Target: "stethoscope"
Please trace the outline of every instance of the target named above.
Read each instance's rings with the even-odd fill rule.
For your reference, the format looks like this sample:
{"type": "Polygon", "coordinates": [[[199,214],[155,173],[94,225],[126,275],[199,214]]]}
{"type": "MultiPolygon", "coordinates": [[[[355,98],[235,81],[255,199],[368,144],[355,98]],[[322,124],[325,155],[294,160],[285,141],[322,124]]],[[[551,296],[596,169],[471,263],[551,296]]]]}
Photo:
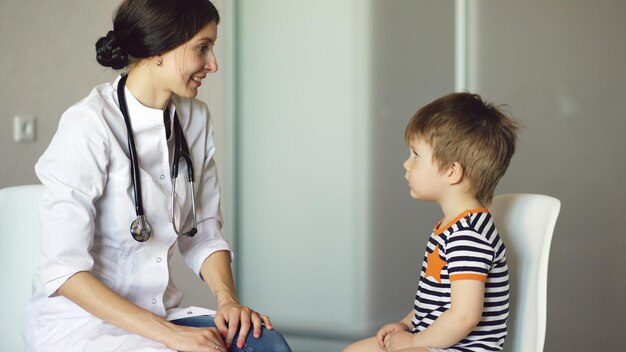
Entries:
{"type": "MultiPolygon", "coordinates": [[[[192,237],[197,233],[197,228],[195,202],[193,167],[187,143],[177,116],[176,112],[174,112],[174,154],[172,162],[171,178],[172,182],[172,190],[170,199],[171,207],[170,220],[176,235],[192,237]],[[175,212],[176,184],[179,162],[182,157],[185,160],[187,168],[193,218],[193,227],[189,231],[181,233],[176,225],[175,212]]],[[[151,227],[144,213],[143,206],[138,164],[133,134],[125,97],[125,86],[127,75],[123,75],[118,83],[117,91],[120,109],[124,118],[126,126],[128,139],[128,145],[131,162],[132,176],[136,214],[137,218],[131,223],[130,232],[134,239],[139,242],[145,242],[151,237],[152,233],[151,227]]],[[[167,119],[168,109],[164,109],[164,119],[167,119]]]]}

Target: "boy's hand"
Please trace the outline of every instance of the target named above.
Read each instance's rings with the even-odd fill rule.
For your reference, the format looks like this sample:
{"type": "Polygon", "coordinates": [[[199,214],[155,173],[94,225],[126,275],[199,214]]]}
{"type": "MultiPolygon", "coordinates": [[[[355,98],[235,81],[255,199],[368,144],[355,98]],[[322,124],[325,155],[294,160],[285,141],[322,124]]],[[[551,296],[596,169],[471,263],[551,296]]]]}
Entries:
{"type": "Polygon", "coordinates": [[[377,341],[381,349],[385,349],[385,338],[389,335],[395,332],[407,332],[411,329],[404,323],[402,322],[393,323],[387,324],[381,327],[378,331],[376,335],[377,341]]]}
{"type": "Polygon", "coordinates": [[[397,351],[412,347],[412,339],[414,335],[407,331],[396,331],[392,333],[385,336],[383,349],[387,352],[397,351]]]}

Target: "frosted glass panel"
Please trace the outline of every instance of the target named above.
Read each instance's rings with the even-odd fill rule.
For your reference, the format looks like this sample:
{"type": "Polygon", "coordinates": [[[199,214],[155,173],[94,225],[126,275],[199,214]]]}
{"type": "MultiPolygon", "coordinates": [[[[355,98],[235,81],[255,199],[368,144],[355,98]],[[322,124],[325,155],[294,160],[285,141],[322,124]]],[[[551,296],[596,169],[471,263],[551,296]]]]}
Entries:
{"type": "Polygon", "coordinates": [[[359,298],[355,291],[355,251],[360,248],[357,214],[364,206],[357,203],[359,166],[355,132],[361,130],[366,121],[355,114],[355,83],[359,81],[352,66],[356,59],[352,1],[287,2],[283,1],[239,2],[239,33],[238,132],[238,185],[239,283],[244,301],[259,310],[268,312],[277,323],[284,322],[293,330],[325,331],[350,322],[354,300],[359,298]]]}

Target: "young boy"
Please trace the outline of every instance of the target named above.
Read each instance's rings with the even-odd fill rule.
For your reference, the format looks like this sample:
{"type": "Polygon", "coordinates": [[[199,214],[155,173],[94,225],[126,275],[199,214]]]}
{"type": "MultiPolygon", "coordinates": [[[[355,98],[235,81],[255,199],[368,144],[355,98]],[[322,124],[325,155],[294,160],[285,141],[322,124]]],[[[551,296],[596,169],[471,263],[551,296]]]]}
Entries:
{"type": "Polygon", "coordinates": [[[508,272],[504,246],[486,207],[491,202],[496,185],[505,172],[515,149],[517,123],[490,104],[485,103],[478,94],[456,93],[440,98],[418,110],[409,122],[405,132],[405,138],[410,148],[409,158],[403,164],[411,196],[416,199],[436,202],[441,206],[444,216],[436,226],[428,241],[413,310],[401,321],[381,326],[376,336],[351,344],[343,352],[401,351],[406,352],[445,351],[498,351],[502,349],[506,335],[506,322],[508,315],[508,272]]]}

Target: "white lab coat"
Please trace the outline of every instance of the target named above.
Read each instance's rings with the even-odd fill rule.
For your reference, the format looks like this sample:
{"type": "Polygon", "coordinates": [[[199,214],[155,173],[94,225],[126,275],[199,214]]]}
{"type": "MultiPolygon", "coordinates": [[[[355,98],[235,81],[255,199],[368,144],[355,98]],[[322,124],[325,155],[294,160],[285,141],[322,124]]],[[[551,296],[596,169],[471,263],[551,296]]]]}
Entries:
{"type": "MultiPolygon", "coordinates": [[[[99,85],[84,99],[68,109],[62,116],[58,130],[36,166],[36,174],[47,189],[40,209],[41,235],[41,265],[33,279],[33,296],[27,308],[23,330],[27,351],[170,351],[162,344],[134,335],[95,318],[56,291],[70,277],[79,271],[88,271],[126,299],[161,316],[179,305],[183,295],[174,285],[170,275],[170,260],[176,242],[188,266],[199,276],[201,264],[212,252],[230,249],[221,232],[220,194],[214,159],[214,141],[207,106],[199,100],[174,97],[170,115],[176,111],[188,144],[195,171],[195,184],[198,233],[194,238],[178,238],[170,224],[170,160],[173,147],[173,136],[166,142],[162,111],[142,106],[126,88],[126,96],[139,162],[144,211],[153,231],[152,236],[147,242],[139,243],[132,238],[129,231],[130,224],[136,218],[126,129],[116,93],[119,76],[115,82],[99,85]]],[[[183,228],[187,231],[192,221],[185,162],[181,159],[176,190],[178,195],[177,218],[185,220],[183,228]]]]}

